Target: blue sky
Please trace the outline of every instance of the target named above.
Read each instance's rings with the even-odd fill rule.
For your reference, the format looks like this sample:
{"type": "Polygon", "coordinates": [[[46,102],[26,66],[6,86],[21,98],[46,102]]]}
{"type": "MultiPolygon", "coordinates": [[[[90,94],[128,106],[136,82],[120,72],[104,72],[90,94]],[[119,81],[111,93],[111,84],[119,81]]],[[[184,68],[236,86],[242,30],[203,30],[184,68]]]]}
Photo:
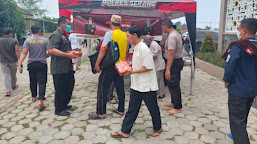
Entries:
{"type": "MultiPolygon", "coordinates": [[[[214,28],[218,28],[219,26],[220,10],[220,6],[221,0],[195,0],[198,2],[197,15],[197,27],[199,27],[203,28],[206,26],[210,26],[214,28]]],[[[47,15],[51,17],[57,17],[59,16],[58,9],[58,0],[43,0],[42,6],[48,9],[48,11],[47,15]]],[[[182,18],[178,20],[183,22],[185,21],[184,18],[182,18]]],[[[177,21],[176,19],[175,21],[177,21]]]]}

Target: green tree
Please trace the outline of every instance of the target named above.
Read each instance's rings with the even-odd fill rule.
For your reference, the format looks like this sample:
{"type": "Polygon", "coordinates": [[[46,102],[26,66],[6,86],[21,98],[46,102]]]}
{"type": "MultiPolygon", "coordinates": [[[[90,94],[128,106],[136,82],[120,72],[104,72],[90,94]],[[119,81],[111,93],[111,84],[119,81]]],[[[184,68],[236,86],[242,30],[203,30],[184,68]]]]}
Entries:
{"type": "Polygon", "coordinates": [[[17,5],[16,5],[15,1],[11,0],[0,0],[1,5],[0,6],[0,20],[1,18],[0,25],[0,36],[4,35],[3,34],[3,30],[6,28],[11,28],[15,31],[13,32],[16,33],[18,40],[21,40],[23,36],[25,33],[26,26],[25,19],[23,13],[16,9],[17,5]]]}
{"type": "Polygon", "coordinates": [[[44,1],[42,0],[17,0],[18,3],[21,7],[22,8],[27,11],[33,14],[34,16],[39,17],[44,17],[46,12],[47,12],[47,10],[42,8],[41,3],[44,1]]]}
{"type": "Polygon", "coordinates": [[[202,41],[202,46],[201,44],[200,52],[204,53],[208,52],[212,52],[211,53],[215,51],[216,50],[216,46],[213,39],[212,35],[209,31],[205,36],[202,41]]]}
{"type": "Polygon", "coordinates": [[[181,27],[177,27],[176,31],[177,29],[177,33],[178,31],[181,35],[183,32],[183,31],[181,27]]]}
{"type": "Polygon", "coordinates": [[[181,21],[176,21],[178,22],[173,23],[178,26],[183,24],[182,23],[181,21]]]}

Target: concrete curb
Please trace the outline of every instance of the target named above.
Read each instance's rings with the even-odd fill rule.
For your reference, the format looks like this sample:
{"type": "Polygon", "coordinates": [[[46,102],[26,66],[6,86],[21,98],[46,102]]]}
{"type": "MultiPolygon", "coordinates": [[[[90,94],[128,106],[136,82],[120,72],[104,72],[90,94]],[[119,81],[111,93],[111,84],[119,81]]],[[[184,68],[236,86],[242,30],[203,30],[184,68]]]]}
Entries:
{"type": "Polygon", "coordinates": [[[223,78],[224,73],[224,69],[222,68],[209,63],[201,60],[197,58],[195,58],[196,66],[202,70],[203,71],[209,73],[209,74],[218,78],[222,80],[223,78]]]}

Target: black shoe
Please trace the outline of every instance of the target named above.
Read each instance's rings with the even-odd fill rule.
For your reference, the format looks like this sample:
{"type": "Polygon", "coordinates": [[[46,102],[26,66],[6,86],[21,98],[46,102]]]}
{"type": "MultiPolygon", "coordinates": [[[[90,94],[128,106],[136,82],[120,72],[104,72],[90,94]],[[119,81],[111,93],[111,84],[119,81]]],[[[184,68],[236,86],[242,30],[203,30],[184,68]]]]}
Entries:
{"type": "Polygon", "coordinates": [[[62,116],[66,116],[70,115],[70,112],[68,112],[64,110],[64,111],[59,112],[55,112],[55,115],[62,116]]]}
{"type": "Polygon", "coordinates": [[[68,110],[72,108],[72,105],[67,105],[64,109],[64,110],[68,110]]]}

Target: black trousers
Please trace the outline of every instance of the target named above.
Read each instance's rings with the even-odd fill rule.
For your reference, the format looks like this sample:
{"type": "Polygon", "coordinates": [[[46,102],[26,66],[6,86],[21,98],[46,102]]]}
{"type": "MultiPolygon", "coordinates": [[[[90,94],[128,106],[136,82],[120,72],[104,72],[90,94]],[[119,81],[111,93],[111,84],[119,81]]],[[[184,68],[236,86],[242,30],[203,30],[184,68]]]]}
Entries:
{"type": "Polygon", "coordinates": [[[63,111],[70,101],[72,94],[74,86],[75,80],[74,76],[74,72],[72,70],[72,72],[60,74],[53,74],[53,78],[55,90],[55,98],[54,102],[55,106],[55,112],[59,112],[63,111]]]}
{"type": "Polygon", "coordinates": [[[45,96],[46,87],[47,79],[47,64],[46,64],[39,62],[33,62],[29,64],[28,63],[28,67],[30,82],[30,88],[32,96],[33,97],[37,97],[37,84],[39,88],[39,95],[38,99],[39,99],[43,100],[45,96]]]}
{"type": "Polygon", "coordinates": [[[159,107],[157,103],[157,95],[155,91],[153,92],[139,92],[132,89],[130,91],[130,96],[129,107],[124,119],[123,122],[121,131],[127,134],[131,134],[130,133],[134,123],[136,120],[141,106],[142,100],[143,100],[149,111],[152,118],[153,127],[154,131],[156,131],[160,130],[161,126],[161,120],[159,107]]]}
{"type": "Polygon", "coordinates": [[[229,114],[230,127],[234,143],[235,144],[250,144],[247,131],[246,129],[247,125],[247,121],[249,112],[253,102],[254,98],[250,98],[246,99],[236,96],[229,94],[228,102],[229,114]]]}
{"type": "Polygon", "coordinates": [[[172,96],[171,103],[175,104],[174,105],[175,110],[176,109],[180,109],[182,108],[181,91],[180,87],[181,73],[182,68],[183,70],[184,62],[182,58],[178,58],[180,59],[174,59],[173,62],[172,66],[170,70],[170,74],[171,78],[167,83],[170,92],[171,98],[172,96]]]}
{"type": "Polygon", "coordinates": [[[120,112],[124,112],[125,93],[124,90],[124,81],[123,77],[121,77],[115,68],[115,67],[116,66],[112,65],[103,70],[99,77],[98,87],[97,96],[97,109],[96,107],[97,114],[106,114],[106,104],[107,100],[108,90],[112,82],[114,82],[114,85],[116,89],[119,101],[118,107],[118,111],[120,112]]]}

